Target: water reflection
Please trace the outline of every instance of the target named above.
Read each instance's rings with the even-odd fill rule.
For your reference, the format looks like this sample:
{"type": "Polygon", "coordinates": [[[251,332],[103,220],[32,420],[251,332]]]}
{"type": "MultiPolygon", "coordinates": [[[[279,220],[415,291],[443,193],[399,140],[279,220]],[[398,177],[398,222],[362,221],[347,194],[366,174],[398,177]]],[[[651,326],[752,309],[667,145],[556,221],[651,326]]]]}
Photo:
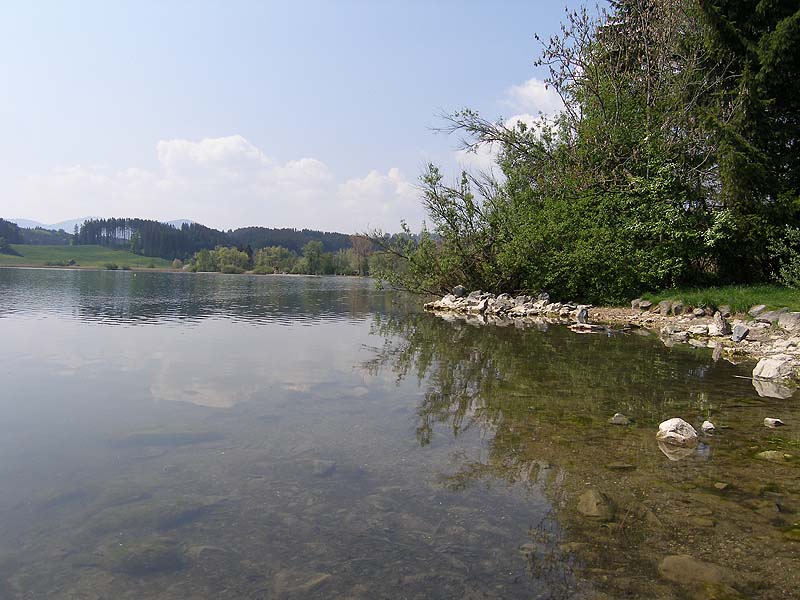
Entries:
{"type": "Polygon", "coordinates": [[[390,297],[376,291],[374,282],[368,279],[301,276],[255,276],[237,275],[50,269],[0,269],[0,317],[49,318],[75,319],[112,325],[175,324],[180,326],[216,318],[254,323],[275,323],[291,326],[341,318],[362,319],[372,312],[385,309],[390,297]]]}
{"type": "Polygon", "coordinates": [[[418,301],[375,290],[368,281],[340,279],[0,270],[0,568],[0,598],[561,598],[725,596],[790,597],[797,585],[798,429],[800,410],[789,401],[761,397],[743,376],[750,368],[715,361],[709,351],[680,346],[669,349],[647,336],[578,336],[560,327],[480,327],[408,311],[418,301]],[[659,451],[653,433],[658,422],[672,416],[715,422],[718,432],[689,457],[673,462],[659,451]],[[738,581],[683,589],[658,572],[663,557],[685,553],[739,572],[738,581]],[[762,426],[764,416],[780,417],[789,425],[773,431],[762,426]],[[632,419],[630,426],[609,425],[608,418],[619,411],[632,419]]]}
{"type": "MultiPolygon", "coordinates": [[[[458,490],[503,481],[542,486],[566,535],[554,560],[561,564],[574,560],[582,577],[613,597],[790,598],[798,588],[797,517],[800,505],[797,453],[800,446],[797,429],[777,436],[760,424],[767,413],[790,415],[793,422],[800,422],[800,407],[757,395],[744,375],[753,367],[714,361],[711,352],[679,345],[666,350],[657,341],[639,336],[575,336],[563,328],[551,328],[546,334],[526,332],[514,327],[480,327],[457,320],[450,322],[425,315],[397,318],[380,314],[374,318],[373,331],[386,341],[363,367],[372,374],[387,368],[401,380],[412,377],[421,383],[426,393],[417,410],[417,435],[420,445],[435,444],[438,436],[457,436],[477,428],[488,443],[488,451],[477,460],[464,460],[457,470],[442,477],[448,489],[458,490]],[[659,448],[654,435],[660,420],[679,415],[697,425],[707,417],[717,423],[718,433],[690,449],[659,448]],[[720,566],[727,576],[699,580],[686,573],[687,586],[675,585],[662,562],[667,556],[685,554],[720,566]],[[589,489],[608,499],[614,518],[599,520],[580,506],[579,499],[589,489]],[[617,411],[631,417],[631,426],[611,425],[607,419],[617,411]],[[773,568],[776,560],[793,567],[779,572],[773,568]],[[779,452],[758,453],[776,447],[779,452]]],[[[532,533],[532,549],[543,544],[540,532],[532,533]]]]}

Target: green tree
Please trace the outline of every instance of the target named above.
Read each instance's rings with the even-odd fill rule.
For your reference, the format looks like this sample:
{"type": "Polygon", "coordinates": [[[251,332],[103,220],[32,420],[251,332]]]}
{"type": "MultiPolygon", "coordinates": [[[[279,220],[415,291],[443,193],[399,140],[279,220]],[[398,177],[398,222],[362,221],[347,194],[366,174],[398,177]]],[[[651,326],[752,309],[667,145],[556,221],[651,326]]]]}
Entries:
{"type": "Polygon", "coordinates": [[[797,3],[676,0],[614,0],[608,11],[595,15],[585,10],[570,12],[562,32],[544,43],[539,65],[550,69],[547,82],[565,103],[561,114],[528,122],[489,121],[468,109],[448,115],[444,131],[462,133],[467,152],[492,144],[501,176],[464,173],[451,185],[433,164],[420,177],[431,230],[415,238],[407,234],[386,244],[384,236],[372,236],[401,266],[393,272],[380,274],[393,283],[412,290],[438,293],[458,283],[468,287],[510,292],[548,290],[560,297],[600,302],[622,301],[646,289],[686,284],[750,282],[769,278],[776,262],[767,250],[779,224],[798,224],[797,145],[800,20],[797,3]]]}
{"type": "Polygon", "coordinates": [[[303,248],[303,256],[306,260],[307,272],[310,274],[321,274],[323,265],[322,263],[323,249],[323,244],[319,241],[309,241],[303,248]]]}
{"type": "Polygon", "coordinates": [[[254,271],[261,274],[282,273],[289,273],[293,271],[297,258],[296,254],[285,248],[278,246],[270,246],[256,251],[254,255],[254,271]]]}

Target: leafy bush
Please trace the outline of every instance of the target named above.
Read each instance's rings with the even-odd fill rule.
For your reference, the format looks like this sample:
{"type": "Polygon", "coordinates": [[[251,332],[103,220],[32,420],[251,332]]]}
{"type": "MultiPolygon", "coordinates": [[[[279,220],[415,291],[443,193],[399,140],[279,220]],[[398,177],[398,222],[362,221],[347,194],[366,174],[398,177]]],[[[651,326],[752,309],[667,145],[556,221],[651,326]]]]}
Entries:
{"type": "Polygon", "coordinates": [[[104,265],[105,270],[116,270],[120,269],[118,264],[109,262],[104,265]]]}
{"type": "Polygon", "coordinates": [[[770,249],[772,253],[778,261],[779,266],[775,276],[776,281],[788,287],[796,289],[800,288],[800,228],[787,225],[783,231],[783,235],[772,242],[770,249]]]}
{"type": "Polygon", "coordinates": [[[245,270],[237,265],[225,264],[220,267],[219,272],[226,274],[239,274],[244,273],[245,270]]]}

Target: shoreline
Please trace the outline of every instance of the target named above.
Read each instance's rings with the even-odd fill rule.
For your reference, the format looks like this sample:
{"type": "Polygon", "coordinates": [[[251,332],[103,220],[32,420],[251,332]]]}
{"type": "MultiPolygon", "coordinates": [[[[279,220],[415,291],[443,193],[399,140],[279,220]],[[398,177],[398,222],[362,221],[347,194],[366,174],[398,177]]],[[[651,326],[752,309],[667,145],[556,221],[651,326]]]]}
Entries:
{"type": "Polygon", "coordinates": [[[458,285],[452,293],[424,305],[424,309],[440,317],[457,317],[479,325],[496,325],[548,323],[565,325],[577,333],[586,334],[613,331],[645,330],[656,334],[665,345],[685,344],[714,351],[714,360],[724,359],[735,364],[750,360],[754,362],[753,383],[760,395],[783,398],[791,396],[800,380],[800,314],[783,309],[769,311],[762,305],[752,307],[748,313],[729,313],[724,306],[722,312],[714,307],[688,307],[679,302],[662,302],[656,305],[638,299],[633,301],[631,308],[584,305],[571,302],[551,302],[548,294],[544,293],[535,298],[525,295],[514,297],[507,294],[496,295],[480,291],[468,293],[458,285]]]}
{"type": "Polygon", "coordinates": [[[369,279],[369,276],[351,275],[324,275],[297,273],[256,273],[251,271],[247,271],[242,273],[224,273],[217,271],[195,271],[162,267],[133,267],[113,269],[107,269],[99,266],[83,265],[47,265],[31,264],[27,265],[17,264],[15,265],[0,265],[0,269],[15,269],[68,270],[94,271],[111,272],[145,272],[187,274],[193,275],[206,274],[226,275],[271,276],[314,277],[329,277],[363,279],[369,279]]]}

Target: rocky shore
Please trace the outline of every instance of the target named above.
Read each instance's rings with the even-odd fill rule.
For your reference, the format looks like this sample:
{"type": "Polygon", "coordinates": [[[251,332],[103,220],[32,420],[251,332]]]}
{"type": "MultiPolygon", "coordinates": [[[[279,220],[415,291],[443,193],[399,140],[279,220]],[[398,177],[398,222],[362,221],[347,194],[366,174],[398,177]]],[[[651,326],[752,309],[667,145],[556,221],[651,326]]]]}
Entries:
{"type": "Polygon", "coordinates": [[[753,385],[762,396],[785,398],[791,396],[800,378],[800,313],[786,309],[770,310],[764,305],[752,306],[746,314],[734,314],[728,306],[687,306],[680,302],[663,301],[656,304],[640,299],[632,300],[630,308],[600,307],[572,302],[553,302],[547,292],[536,296],[524,295],[494,294],[480,290],[469,292],[462,286],[456,286],[451,293],[424,305],[424,309],[445,317],[453,316],[481,324],[516,325],[555,323],[567,325],[576,333],[595,333],[620,330],[645,329],[655,331],[667,346],[682,343],[713,349],[715,360],[722,358],[736,363],[750,359],[758,361],[753,371],[753,385]]]}

